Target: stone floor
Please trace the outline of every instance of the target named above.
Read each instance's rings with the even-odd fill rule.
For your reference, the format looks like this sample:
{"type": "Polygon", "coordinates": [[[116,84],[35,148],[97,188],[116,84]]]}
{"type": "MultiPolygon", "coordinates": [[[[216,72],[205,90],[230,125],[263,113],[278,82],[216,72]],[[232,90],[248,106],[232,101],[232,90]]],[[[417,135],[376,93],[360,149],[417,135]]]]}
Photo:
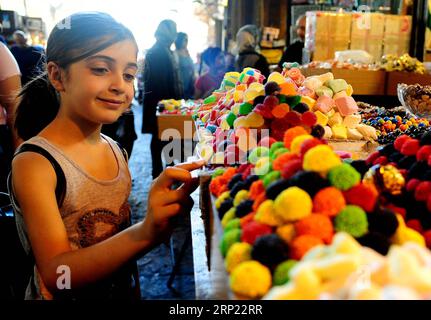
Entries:
{"type": "MultiPolygon", "coordinates": [[[[143,299],[195,299],[195,292],[193,268],[193,261],[191,241],[188,241],[184,257],[181,261],[178,273],[175,278],[173,284],[173,289],[167,288],[167,283],[171,273],[173,265],[171,257],[169,244],[163,244],[151,251],[138,261],[140,277],[141,293],[143,299]]],[[[131,158],[129,164],[133,180],[132,191],[129,199],[132,209],[134,222],[142,220],[146,213],[146,206],[149,188],[151,181],[151,157],[149,145],[151,140],[151,136],[146,134],[141,134],[142,112],[142,106],[134,102],[133,109],[135,116],[135,128],[138,138],[135,142],[131,158]]],[[[186,238],[186,235],[190,230],[189,216],[180,222],[176,228],[173,235],[173,241],[174,249],[176,256],[179,252],[182,244],[186,238]]]]}

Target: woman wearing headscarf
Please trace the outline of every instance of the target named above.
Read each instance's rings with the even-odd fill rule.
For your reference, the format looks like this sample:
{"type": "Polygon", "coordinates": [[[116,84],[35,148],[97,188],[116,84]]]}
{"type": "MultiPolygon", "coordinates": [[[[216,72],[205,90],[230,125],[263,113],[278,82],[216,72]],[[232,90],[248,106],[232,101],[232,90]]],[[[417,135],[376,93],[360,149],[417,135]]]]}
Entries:
{"type": "Polygon", "coordinates": [[[176,23],[171,20],[163,20],[159,25],[155,33],[156,43],[148,51],[145,58],[144,73],[144,90],[143,107],[144,105],[143,118],[142,133],[152,133],[151,147],[152,163],[153,166],[152,171],[153,178],[157,177],[163,170],[161,155],[163,146],[162,142],[158,137],[158,130],[156,114],[157,105],[160,100],[169,99],[181,99],[183,95],[183,88],[181,79],[179,73],[179,68],[173,53],[170,48],[177,37],[177,30],[176,23]]]}
{"type": "Polygon", "coordinates": [[[249,67],[257,69],[267,78],[269,74],[269,66],[267,61],[265,57],[259,53],[257,51],[259,40],[259,29],[254,25],[246,25],[240,28],[236,36],[238,54],[236,59],[235,66],[236,70],[240,72],[245,68],[249,67]]]}

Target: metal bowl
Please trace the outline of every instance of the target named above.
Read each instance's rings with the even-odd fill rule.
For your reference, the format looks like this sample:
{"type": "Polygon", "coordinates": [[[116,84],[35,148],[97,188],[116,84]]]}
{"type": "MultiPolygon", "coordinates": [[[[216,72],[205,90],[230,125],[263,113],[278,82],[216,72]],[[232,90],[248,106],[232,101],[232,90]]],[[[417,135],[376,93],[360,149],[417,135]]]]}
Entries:
{"type": "Polygon", "coordinates": [[[431,86],[423,86],[418,84],[410,85],[400,83],[397,87],[397,92],[398,98],[400,102],[406,109],[408,111],[417,117],[421,118],[425,118],[431,121],[431,86]]]}

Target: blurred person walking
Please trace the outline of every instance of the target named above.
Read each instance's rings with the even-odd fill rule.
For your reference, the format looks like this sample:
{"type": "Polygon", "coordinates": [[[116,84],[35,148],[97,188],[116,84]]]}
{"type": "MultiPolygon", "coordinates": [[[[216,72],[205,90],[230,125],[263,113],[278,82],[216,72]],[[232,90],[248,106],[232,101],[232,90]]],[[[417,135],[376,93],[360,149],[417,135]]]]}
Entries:
{"type": "Polygon", "coordinates": [[[181,32],[179,32],[175,41],[175,46],[176,48],[175,52],[177,60],[178,58],[179,71],[183,85],[184,91],[183,97],[186,99],[192,99],[194,95],[194,85],[195,79],[194,64],[191,58],[187,47],[188,43],[188,34],[181,32]]]}
{"type": "Polygon", "coordinates": [[[235,65],[236,71],[241,72],[244,68],[249,67],[254,68],[260,71],[265,77],[269,77],[269,66],[267,61],[265,57],[257,51],[258,46],[259,42],[259,30],[257,26],[253,25],[246,25],[241,27],[237,33],[236,37],[238,54],[236,58],[235,65]]]}
{"type": "Polygon", "coordinates": [[[155,33],[156,43],[148,51],[145,58],[144,75],[144,88],[142,133],[148,133],[152,134],[151,146],[152,162],[153,167],[152,172],[153,178],[157,177],[163,170],[162,160],[161,155],[164,143],[158,138],[158,129],[156,113],[158,101],[165,99],[180,99],[183,95],[183,86],[179,72],[179,68],[173,53],[170,48],[177,37],[177,27],[175,22],[171,20],[163,20],[159,25],[155,33]]]}

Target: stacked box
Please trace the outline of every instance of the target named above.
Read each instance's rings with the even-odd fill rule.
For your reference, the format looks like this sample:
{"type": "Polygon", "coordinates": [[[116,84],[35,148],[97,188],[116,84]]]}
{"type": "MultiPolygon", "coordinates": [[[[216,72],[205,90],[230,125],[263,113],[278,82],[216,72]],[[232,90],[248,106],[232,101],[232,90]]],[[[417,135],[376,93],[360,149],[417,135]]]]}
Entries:
{"type": "Polygon", "coordinates": [[[352,25],[350,47],[351,50],[363,50],[368,52],[373,57],[375,61],[379,61],[382,55],[383,49],[383,44],[385,20],[385,15],[380,13],[354,13],[352,16],[352,25]]]}
{"type": "Polygon", "coordinates": [[[383,43],[384,41],[384,46],[383,55],[394,54],[400,56],[404,54],[409,52],[410,40],[412,25],[412,16],[385,15],[385,27],[383,43]]]}
{"type": "Polygon", "coordinates": [[[333,59],[336,51],[348,50],[349,46],[350,36],[351,14],[330,12],[312,11],[314,12],[307,12],[307,20],[305,46],[306,49],[313,53],[313,60],[324,60],[333,59]]]}

